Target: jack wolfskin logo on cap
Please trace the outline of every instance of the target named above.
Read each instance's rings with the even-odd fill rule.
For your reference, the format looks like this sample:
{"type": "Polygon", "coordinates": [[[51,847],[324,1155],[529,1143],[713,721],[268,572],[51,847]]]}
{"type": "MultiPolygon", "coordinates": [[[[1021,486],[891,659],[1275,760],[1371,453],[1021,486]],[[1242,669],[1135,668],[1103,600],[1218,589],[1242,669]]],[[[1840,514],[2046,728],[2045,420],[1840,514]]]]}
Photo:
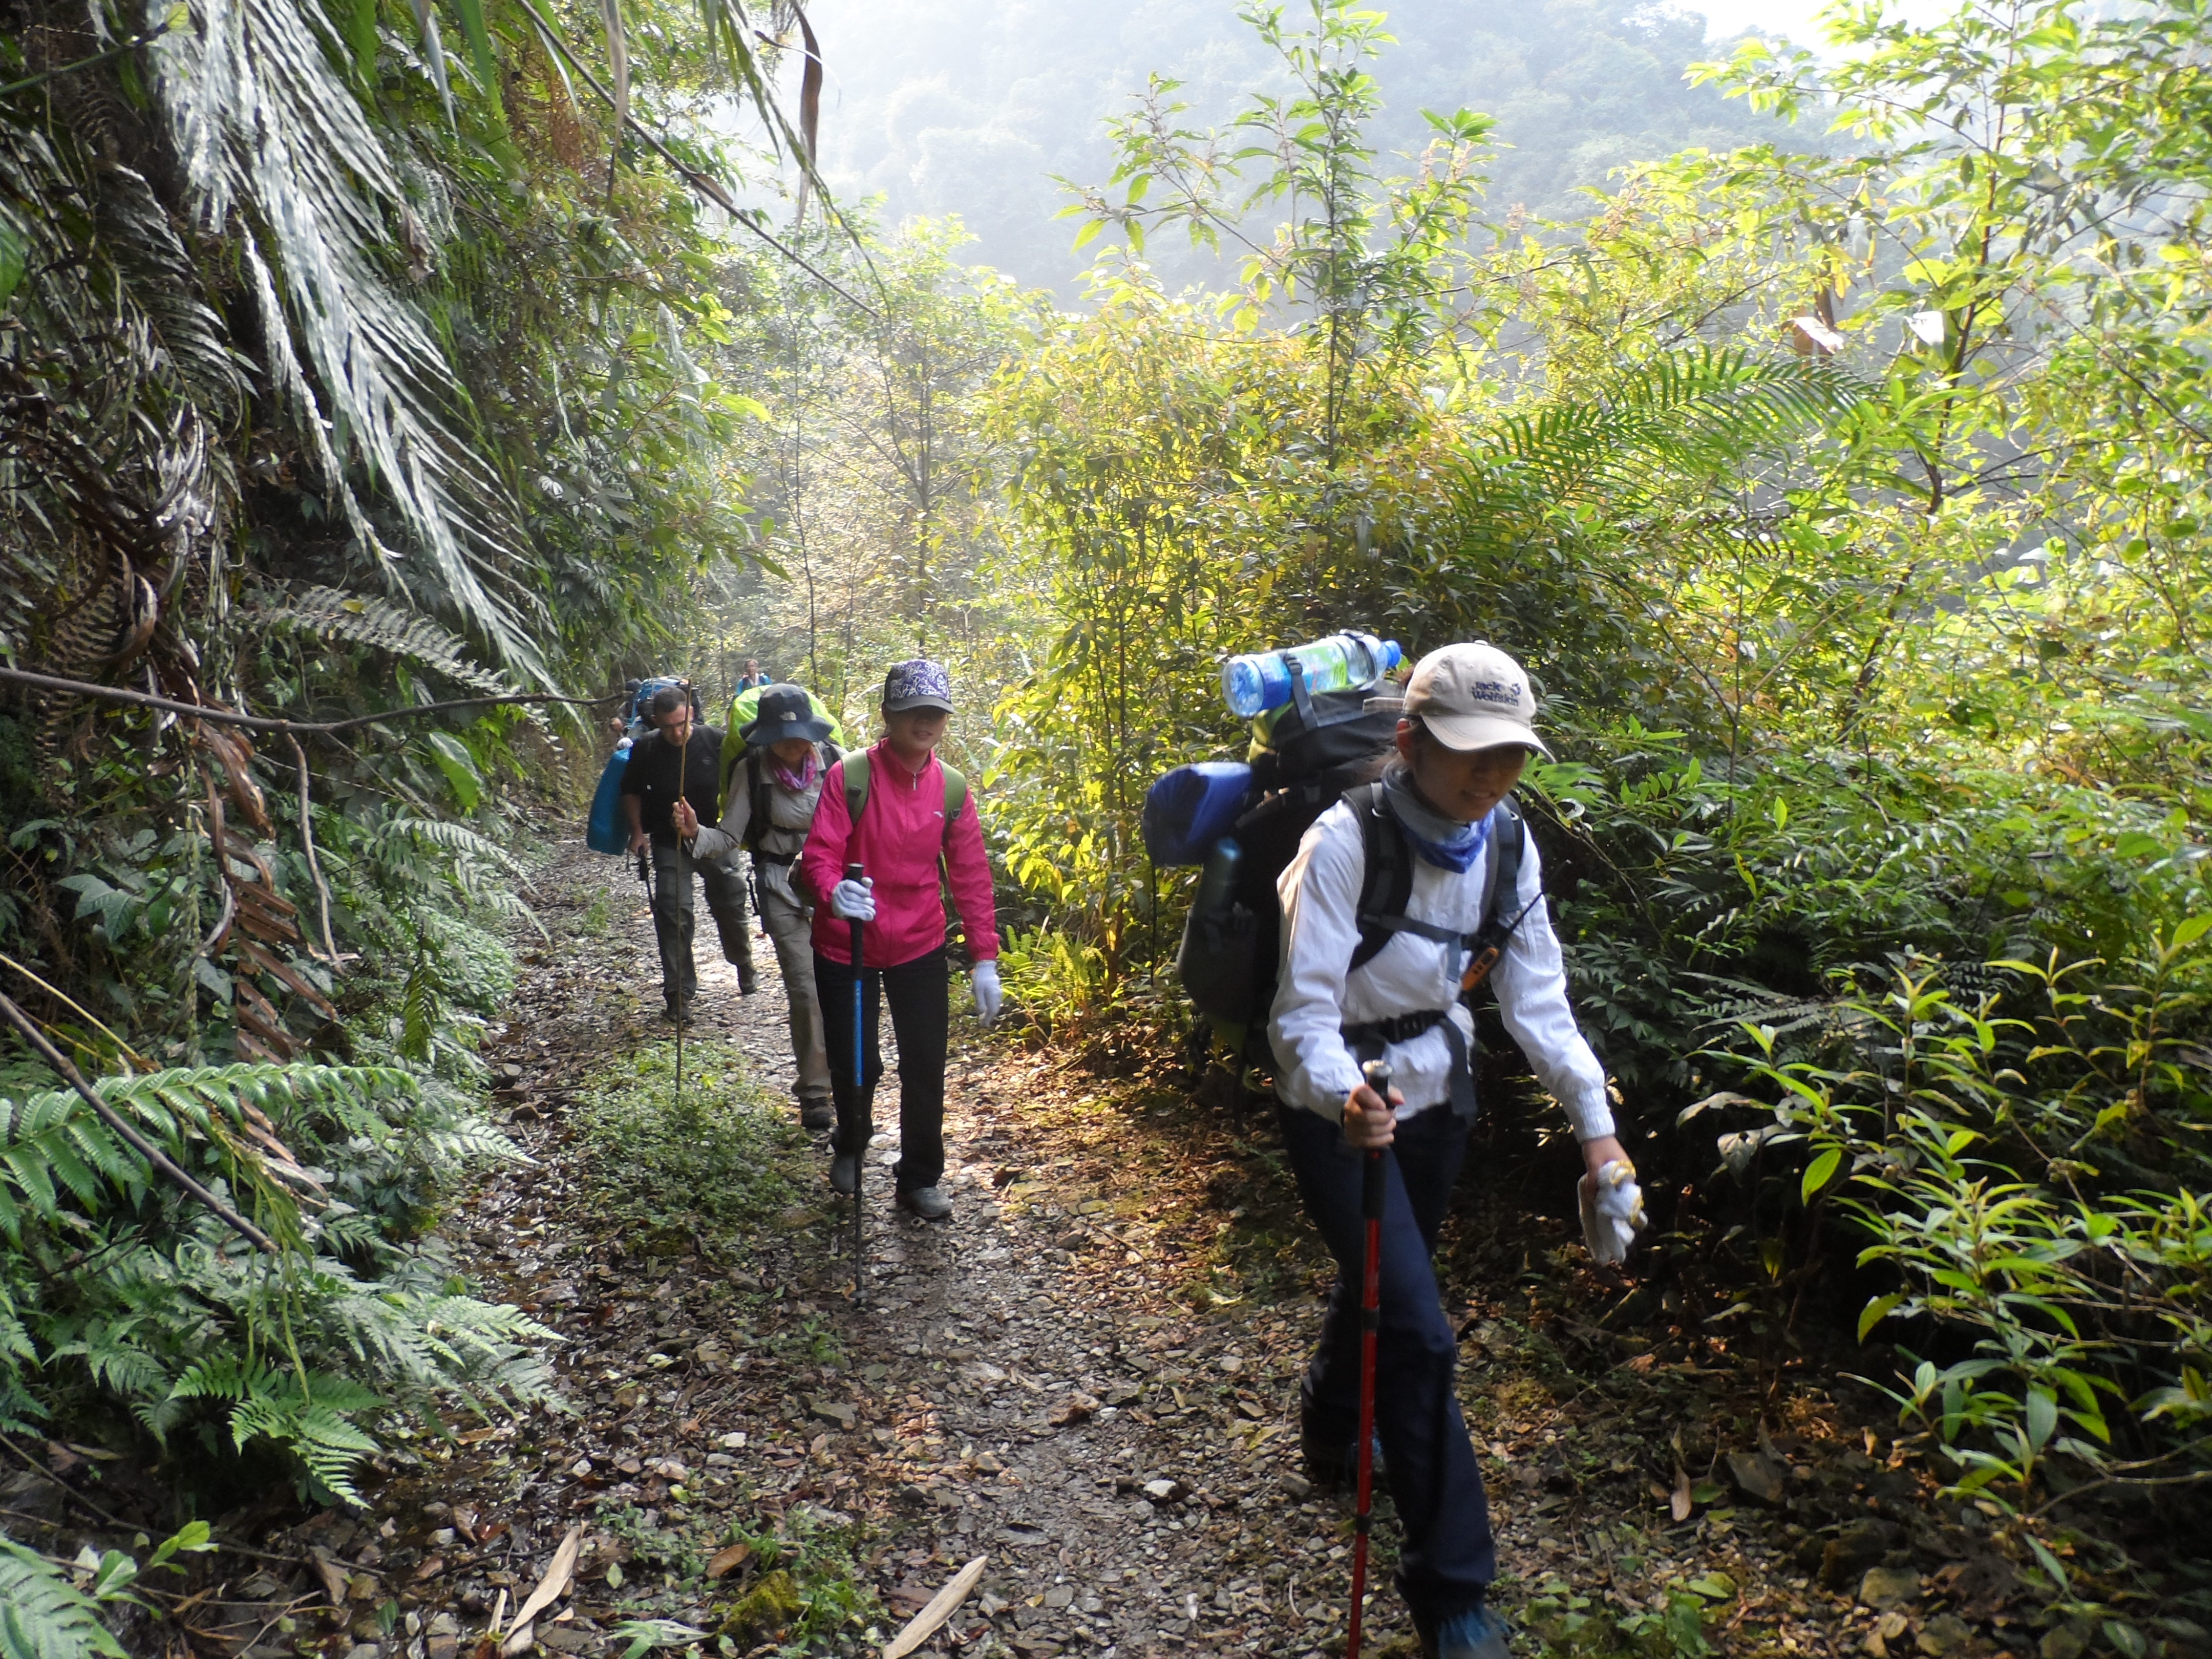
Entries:
{"type": "Polygon", "coordinates": [[[1497,703],[1509,709],[1518,710],[1523,693],[1523,686],[1518,682],[1510,684],[1495,680],[1480,680],[1473,683],[1468,688],[1471,696],[1479,701],[1497,703]]]}

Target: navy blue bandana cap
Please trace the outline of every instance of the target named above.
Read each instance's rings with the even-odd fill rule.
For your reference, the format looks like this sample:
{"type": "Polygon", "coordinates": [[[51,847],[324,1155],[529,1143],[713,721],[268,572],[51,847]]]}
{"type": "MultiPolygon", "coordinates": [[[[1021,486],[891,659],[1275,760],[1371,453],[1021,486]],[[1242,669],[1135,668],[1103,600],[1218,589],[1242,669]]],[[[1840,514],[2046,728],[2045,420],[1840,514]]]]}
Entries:
{"type": "Polygon", "coordinates": [[[927,659],[914,659],[894,665],[886,676],[883,703],[886,712],[895,713],[917,708],[936,708],[950,712],[952,708],[949,672],[944,665],[927,659]]]}

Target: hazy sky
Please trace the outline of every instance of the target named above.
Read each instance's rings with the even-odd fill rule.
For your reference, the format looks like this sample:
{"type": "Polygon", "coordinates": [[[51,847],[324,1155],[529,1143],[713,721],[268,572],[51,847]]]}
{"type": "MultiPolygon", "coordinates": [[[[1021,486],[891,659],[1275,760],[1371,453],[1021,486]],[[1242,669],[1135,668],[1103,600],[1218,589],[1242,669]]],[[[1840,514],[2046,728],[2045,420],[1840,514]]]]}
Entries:
{"type": "MultiPolygon", "coordinates": [[[[1222,122],[1283,71],[1238,16],[1244,0],[1123,0],[1100,7],[1060,0],[813,0],[808,9],[826,65],[821,164],[834,191],[846,201],[878,200],[885,222],[957,214],[974,237],[967,258],[1067,292],[1083,264],[1070,250],[1073,227],[1053,217],[1068,199],[1054,178],[1103,182],[1114,166],[1104,126],[1158,70],[1177,79],[1194,125],[1222,122]]],[[[1557,218],[1588,210],[1583,194],[1626,166],[1692,145],[1718,149],[1753,141],[1749,106],[1683,85],[1682,69],[1705,54],[1705,43],[1756,29],[1817,46],[1816,0],[1378,0],[1397,42],[1376,66],[1387,108],[1369,135],[1383,154],[1413,153],[1428,137],[1419,112],[1468,106],[1498,118],[1491,191],[1501,206],[1557,218]]]]}
{"type": "Polygon", "coordinates": [[[1680,9],[1701,12],[1707,18],[1709,36],[1728,36],[1747,30],[1772,31],[1784,33],[1800,42],[1812,45],[1817,37],[1813,21],[1820,9],[1817,0],[1697,0],[1697,3],[1683,5],[1680,9]]]}

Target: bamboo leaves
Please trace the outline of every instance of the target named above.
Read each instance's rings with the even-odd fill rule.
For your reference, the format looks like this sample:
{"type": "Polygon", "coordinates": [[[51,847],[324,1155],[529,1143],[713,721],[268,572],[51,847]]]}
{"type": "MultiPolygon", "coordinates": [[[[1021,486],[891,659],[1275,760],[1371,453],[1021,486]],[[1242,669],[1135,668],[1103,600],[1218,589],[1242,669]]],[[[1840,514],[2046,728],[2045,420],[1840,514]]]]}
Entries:
{"type": "Polygon", "coordinates": [[[610,163],[610,191],[618,165],[630,117],[631,87],[628,42],[621,0],[599,0],[599,8],[607,45],[615,117],[614,149],[610,163]]]}

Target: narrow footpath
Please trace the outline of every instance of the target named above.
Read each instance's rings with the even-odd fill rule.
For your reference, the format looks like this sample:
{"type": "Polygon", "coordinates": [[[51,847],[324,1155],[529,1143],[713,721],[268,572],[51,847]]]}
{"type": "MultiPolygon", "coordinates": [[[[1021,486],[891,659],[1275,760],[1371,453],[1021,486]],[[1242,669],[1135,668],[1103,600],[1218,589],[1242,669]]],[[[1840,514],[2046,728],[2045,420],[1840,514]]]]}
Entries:
{"type": "MultiPolygon", "coordinates": [[[[746,1000],[702,939],[703,1018],[688,1042],[686,1088],[703,1125],[751,1124],[757,1210],[732,1221],[709,1189],[658,1190],[653,1125],[623,1140],[615,1077],[665,1089],[670,1054],[642,896],[623,866],[564,843],[533,896],[552,937],[527,947],[510,1018],[486,1035],[503,1123],[534,1162],[501,1167],[454,1207],[442,1230],[461,1266],[560,1334],[554,1357],[572,1413],[455,1422],[456,1438],[401,1458],[364,1517],[325,1512],[269,1544],[309,1553],[348,1597],[349,1659],[490,1659],[492,1614],[508,1620],[577,1528],[575,1569],[524,1642],[557,1653],[623,1654],[650,1639],[724,1654],[873,1653],[970,1559],[988,1558],[978,1590],[925,1650],[997,1656],[1340,1653],[1349,1571],[1349,1502],[1310,1492],[1297,1473],[1296,1389],[1328,1273],[1293,1206],[1266,1121],[1199,1108],[1182,1088],[1103,1079],[957,1021],[948,1115],[950,1224],[930,1225],[893,1211],[885,1141],[868,1159],[866,1298],[853,1304],[848,1207],[822,1182],[827,1154],[796,1130],[781,984],[764,939],[761,994],[746,1000]]],[[[1936,1517],[1869,1422],[1808,1388],[1761,1419],[1748,1375],[1720,1348],[1667,1331],[1656,1297],[1589,1274],[1561,1216],[1500,1224],[1460,1215],[1446,1246],[1465,1334],[1463,1392],[1491,1482],[1509,1606],[1523,1626],[1577,1650],[1672,1653],[1993,1652],[2011,1569],[1976,1544],[1972,1516],[1936,1517]]],[[[1391,1590],[1387,1506],[1369,1652],[1409,1656],[1414,1644],[1391,1590]]],[[[896,1128],[896,1079],[885,1080],[878,1120],[896,1128]]]]}

